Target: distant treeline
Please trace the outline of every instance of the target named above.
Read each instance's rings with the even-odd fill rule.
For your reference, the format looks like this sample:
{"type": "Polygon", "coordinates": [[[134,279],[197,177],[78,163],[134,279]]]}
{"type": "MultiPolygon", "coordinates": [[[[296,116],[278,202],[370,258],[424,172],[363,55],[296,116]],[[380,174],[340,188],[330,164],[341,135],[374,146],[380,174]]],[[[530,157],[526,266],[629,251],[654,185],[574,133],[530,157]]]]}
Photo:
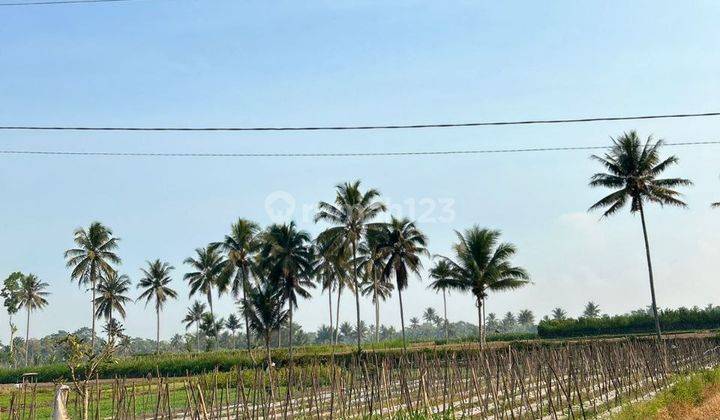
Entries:
{"type": "MultiPolygon", "coordinates": [[[[540,338],[562,338],[601,335],[630,334],[639,333],[649,333],[654,331],[654,320],[651,312],[647,310],[637,310],[628,314],[611,316],[606,315],[601,317],[582,317],[575,319],[544,319],[540,321],[537,330],[540,338]]],[[[666,331],[700,330],[720,328],[720,307],[710,305],[704,308],[697,307],[662,310],[660,314],[661,330],[666,331]]]]}

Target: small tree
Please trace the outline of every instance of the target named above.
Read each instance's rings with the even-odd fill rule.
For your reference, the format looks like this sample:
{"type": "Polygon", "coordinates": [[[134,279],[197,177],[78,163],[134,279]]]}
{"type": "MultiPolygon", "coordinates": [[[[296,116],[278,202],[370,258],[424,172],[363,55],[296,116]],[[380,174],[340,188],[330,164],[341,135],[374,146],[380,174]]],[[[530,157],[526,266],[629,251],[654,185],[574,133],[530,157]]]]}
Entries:
{"type": "Polygon", "coordinates": [[[20,310],[20,303],[18,297],[20,287],[20,283],[24,276],[21,272],[15,272],[11,274],[4,280],[2,290],[0,291],[0,295],[3,299],[3,303],[8,314],[8,319],[10,330],[10,340],[9,344],[10,358],[9,362],[15,367],[14,342],[14,335],[17,331],[17,327],[13,322],[12,317],[20,310]]]}
{"type": "Polygon", "coordinates": [[[95,378],[101,366],[111,361],[115,352],[120,347],[113,342],[108,342],[99,353],[94,353],[91,345],[77,337],[75,334],[69,334],[58,343],[60,347],[66,355],[67,365],[69,369],[74,390],[82,402],[82,419],[85,420],[89,419],[89,397],[91,391],[89,385],[95,378]]]}

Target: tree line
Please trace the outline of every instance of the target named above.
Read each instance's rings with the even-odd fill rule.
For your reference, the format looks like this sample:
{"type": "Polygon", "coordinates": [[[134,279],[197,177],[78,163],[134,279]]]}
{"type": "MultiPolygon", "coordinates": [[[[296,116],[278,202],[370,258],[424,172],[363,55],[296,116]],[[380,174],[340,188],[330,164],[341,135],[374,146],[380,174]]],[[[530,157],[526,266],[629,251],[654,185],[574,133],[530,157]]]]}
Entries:
{"type": "MultiPolygon", "coordinates": [[[[361,331],[360,296],[370,297],[375,306],[374,341],[380,341],[380,302],[396,295],[401,319],[400,334],[405,349],[407,340],[403,294],[413,277],[419,278],[423,269],[423,260],[432,256],[433,266],[429,268],[430,288],[443,295],[443,334],[448,340],[447,293],[452,290],[471,294],[475,300],[478,344],[482,350],[486,339],[486,324],[496,321],[485,316],[486,302],[491,293],[519,288],[531,284],[527,270],[512,263],[517,248],[510,243],[500,241],[500,231],[476,225],[457,233],[451,256],[431,255],[427,238],[413,220],[391,216],[388,223],[378,221],[387,210],[377,189],[362,190],[360,180],[337,185],[333,202],[320,201],[314,220],[326,227],[315,239],[292,222],[261,227],[252,221],[240,218],[223,239],[199,248],[183,263],[190,268],[183,277],[190,287],[189,297],[201,297],[206,302],[194,301],[185,319],[186,327],[216,335],[225,327],[240,329],[240,318],[217,318],[213,306],[213,293],[230,295],[237,300],[245,331],[246,348],[250,349],[252,334],[264,344],[270,364],[270,340],[285,324],[292,332],[294,312],[316,286],[327,294],[330,343],[337,344],[340,340],[339,309],[343,292],[347,290],[355,298],[355,331],[361,331]]],[[[649,138],[643,142],[634,130],[617,138],[604,156],[591,156],[606,170],[591,176],[590,186],[610,188],[614,191],[590,207],[589,211],[604,209],[603,217],[614,215],[629,203],[631,212],[641,215],[651,295],[651,306],[656,332],[660,338],[660,324],[654,290],[654,281],[645,216],[645,205],[649,203],[686,207],[675,187],[692,185],[689,180],[681,178],[658,178],[666,169],[679,161],[675,155],[661,160],[659,152],[663,143],[649,138]]],[[[75,246],[64,253],[71,277],[91,293],[91,347],[95,347],[96,319],[105,319],[109,341],[123,333],[119,319],[125,319],[125,305],[134,299],[128,296],[132,281],[117,271],[122,260],[117,253],[119,240],[107,226],[94,221],[88,228],[79,228],[74,233],[75,246]]],[[[153,305],[156,315],[156,352],[160,351],[160,327],[161,313],[167,301],[179,297],[171,286],[173,266],[157,259],[146,263],[137,285],[142,293],[135,299],[153,305]]],[[[47,305],[47,285],[31,274],[16,273],[14,280],[6,280],[3,291],[10,316],[23,308],[27,311],[26,339],[29,335],[30,313],[47,305]]],[[[290,332],[286,339],[292,361],[293,336],[290,332]]],[[[356,333],[357,352],[362,350],[362,334],[356,333]]]]}

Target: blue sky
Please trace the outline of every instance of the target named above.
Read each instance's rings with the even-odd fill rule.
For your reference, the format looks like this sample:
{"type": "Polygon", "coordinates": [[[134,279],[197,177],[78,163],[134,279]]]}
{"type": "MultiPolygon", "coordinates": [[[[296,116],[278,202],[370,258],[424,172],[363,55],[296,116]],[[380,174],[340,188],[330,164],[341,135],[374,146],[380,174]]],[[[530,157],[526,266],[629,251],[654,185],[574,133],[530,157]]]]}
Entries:
{"type": "MultiPolygon", "coordinates": [[[[360,1],[277,2],[206,0],[140,0],[122,3],[0,8],[0,124],[237,126],[417,123],[720,111],[718,3],[630,2],[382,2],[360,1]]],[[[72,230],[98,219],[121,236],[122,271],[137,281],[144,260],[160,258],[176,266],[175,285],[182,297],[163,314],[164,338],[181,331],[179,321],[189,303],[182,262],[195,248],[222,237],[238,216],[267,224],[266,197],[280,190],[292,196],[298,210],[332,198],[335,183],[357,179],[379,190],[396,209],[409,216],[414,202],[416,216],[437,205],[427,216],[439,219],[443,200],[452,200],[452,220],[421,220],[433,253],[448,253],[455,233],[474,224],[501,229],[505,239],[519,246],[517,261],[529,269],[535,284],[524,290],[490,297],[488,310],[497,313],[529,307],[540,316],[559,305],[575,315],[592,298],[607,312],[623,312],[649,303],[639,219],[625,213],[603,222],[585,210],[604,192],[587,189],[587,179],[597,168],[583,151],[446,157],[282,158],[133,158],[0,156],[0,273],[33,272],[51,285],[51,307],[33,317],[32,336],[88,325],[89,296],[70,282],[61,253],[71,245],[72,230]]],[[[535,126],[363,132],[223,133],[86,133],[2,132],[2,149],[162,152],[339,152],[473,149],[607,144],[609,137],[633,128],[671,141],[718,140],[719,119],[704,119],[535,126]]],[[[682,159],[672,174],[692,178],[696,185],[687,191],[688,210],[652,208],[648,213],[660,306],[719,304],[718,266],[720,213],[709,209],[709,202],[720,200],[718,146],[666,148],[682,159]]],[[[441,309],[441,299],[426,290],[427,280],[412,280],[406,305],[408,316],[418,316],[427,305],[441,309]]],[[[154,336],[153,314],[140,304],[130,307],[125,325],[131,335],[154,336]]],[[[326,299],[317,298],[302,305],[295,318],[310,330],[326,321],[326,299]]],[[[474,321],[474,305],[468,296],[452,296],[449,318],[474,321]]],[[[400,324],[394,299],[382,307],[383,322],[400,324]]],[[[354,319],[350,295],[343,297],[341,321],[354,319]]],[[[314,234],[320,229],[296,210],[297,223],[314,234]]],[[[234,308],[231,299],[221,299],[218,312],[224,316],[234,308]]],[[[362,308],[367,323],[373,322],[368,300],[362,308]]]]}

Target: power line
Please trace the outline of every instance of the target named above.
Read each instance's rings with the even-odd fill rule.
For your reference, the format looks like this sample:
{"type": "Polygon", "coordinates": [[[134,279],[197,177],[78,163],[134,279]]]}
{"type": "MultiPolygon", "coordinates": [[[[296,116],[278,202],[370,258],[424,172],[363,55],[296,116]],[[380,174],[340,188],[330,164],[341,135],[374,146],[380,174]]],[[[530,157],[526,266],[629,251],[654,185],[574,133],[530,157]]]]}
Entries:
{"type": "Polygon", "coordinates": [[[47,5],[70,4],[93,3],[121,2],[134,1],[136,0],[58,0],[54,1],[43,1],[21,2],[0,3],[0,6],[4,7],[21,6],[30,6],[47,5]]]}
{"type": "MultiPolygon", "coordinates": [[[[575,151],[602,150],[610,146],[572,146],[567,147],[518,148],[508,149],[453,150],[390,152],[348,152],[326,153],[209,153],[127,152],[106,152],[35,150],[0,150],[0,155],[63,156],[90,156],[113,157],[186,157],[219,158],[253,158],[260,157],[283,158],[328,157],[391,157],[414,156],[461,155],[502,154],[536,152],[575,151]]],[[[720,145],[720,141],[692,141],[688,142],[680,142],[664,143],[665,146],[687,146],[710,145],[720,145]]]]}
{"type": "Polygon", "coordinates": [[[608,117],[596,117],[564,119],[530,120],[453,123],[416,124],[408,125],[372,125],[350,126],[289,126],[267,127],[139,127],[85,126],[0,126],[0,130],[29,130],[52,131],[174,131],[178,132],[187,131],[311,131],[334,130],[370,130],[393,129],[418,129],[472,127],[491,126],[522,125],[577,123],[616,121],[686,118],[720,116],[720,112],[710,112],[706,113],[693,113],[632,116],[608,117]]]}

